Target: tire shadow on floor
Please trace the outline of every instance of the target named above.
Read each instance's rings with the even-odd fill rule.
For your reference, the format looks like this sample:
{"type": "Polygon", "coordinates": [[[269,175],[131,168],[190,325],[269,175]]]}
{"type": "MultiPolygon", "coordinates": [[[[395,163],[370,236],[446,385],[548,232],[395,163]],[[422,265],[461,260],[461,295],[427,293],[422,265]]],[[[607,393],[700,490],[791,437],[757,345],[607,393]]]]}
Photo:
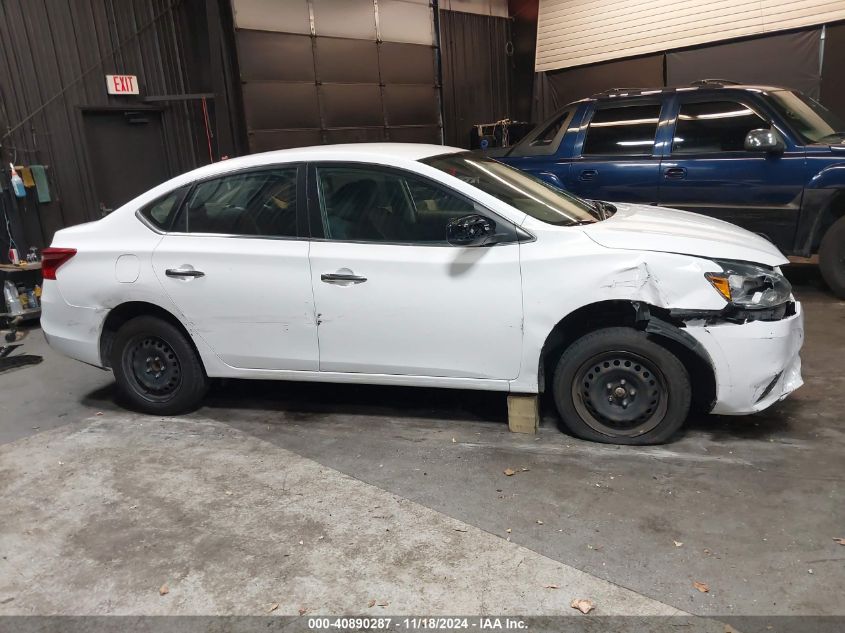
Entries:
{"type": "Polygon", "coordinates": [[[304,421],[322,418],[332,414],[449,420],[467,420],[479,422],[507,423],[506,393],[393,386],[242,380],[215,381],[200,410],[201,414],[216,417],[217,412],[228,415],[239,410],[256,413],[284,411],[289,419],[304,421]]]}

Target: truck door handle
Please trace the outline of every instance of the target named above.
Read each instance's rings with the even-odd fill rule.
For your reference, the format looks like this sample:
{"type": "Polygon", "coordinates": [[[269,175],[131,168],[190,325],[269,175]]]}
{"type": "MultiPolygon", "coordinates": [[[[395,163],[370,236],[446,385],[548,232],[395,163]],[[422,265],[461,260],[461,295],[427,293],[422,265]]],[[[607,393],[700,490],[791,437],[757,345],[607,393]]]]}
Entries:
{"type": "Polygon", "coordinates": [[[333,273],[329,274],[323,273],[320,280],[326,283],[346,285],[360,284],[367,281],[366,277],[356,275],[347,273],[333,273]]]}
{"type": "Polygon", "coordinates": [[[582,170],[579,175],[579,180],[583,181],[587,181],[594,180],[598,175],[598,170],[594,169],[588,169],[586,170],[582,170]]]}
{"type": "Polygon", "coordinates": [[[176,278],[197,278],[205,276],[204,272],[198,270],[182,268],[178,268],[174,269],[166,269],[165,273],[167,277],[176,278]]]}
{"type": "Polygon", "coordinates": [[[664,177],[667,179],[682,179],[686,177],[687,172],[686,168],[680,167],[669,167],[664,170],[664,177]]]}

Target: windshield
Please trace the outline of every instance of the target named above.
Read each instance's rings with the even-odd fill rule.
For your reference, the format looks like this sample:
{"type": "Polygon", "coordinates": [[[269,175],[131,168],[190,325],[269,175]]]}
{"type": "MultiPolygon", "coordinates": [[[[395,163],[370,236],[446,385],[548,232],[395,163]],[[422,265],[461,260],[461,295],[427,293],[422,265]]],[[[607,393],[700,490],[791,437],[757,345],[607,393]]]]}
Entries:
{"type": "Polygon", "coordinates": [[[845,135],[845,124],[835,115],[819,103],[799,92],[782,90],[769,93],[772,99],[773,105],[806,142],[814,143],[825,142],[839,142],[845,135]]]}
{"type": "Polygon", "coordinates": [[[565,226],[595,222],[597,219],[596,210],[585,201],[550,185],[535,177],[493,160],[466,152],[436,156],[420,160],[483,191],[540,221],[559,226],[565,226]]]}

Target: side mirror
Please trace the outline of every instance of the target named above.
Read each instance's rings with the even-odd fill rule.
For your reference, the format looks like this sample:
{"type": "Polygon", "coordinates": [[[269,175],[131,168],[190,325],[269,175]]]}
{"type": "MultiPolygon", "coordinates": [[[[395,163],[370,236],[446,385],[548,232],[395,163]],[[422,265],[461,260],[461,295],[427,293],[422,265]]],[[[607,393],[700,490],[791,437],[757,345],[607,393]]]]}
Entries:
{"type": "Polygon", "coordinates": [[[784,141],[776,130],[772,129],[755,129],[748,132],[744,142],[744,148],[748,151],[771,152],[780,152],[784,151],[785,147],[784,141]]]}
{"type": "Polygon", "coordinates": [[[495,223],[490,219],[478,214],[472,214],[451,220],[447,225],[447,240],[450,244],[458,246],[480,246],[491,243],[496,230],[495,223]]]}

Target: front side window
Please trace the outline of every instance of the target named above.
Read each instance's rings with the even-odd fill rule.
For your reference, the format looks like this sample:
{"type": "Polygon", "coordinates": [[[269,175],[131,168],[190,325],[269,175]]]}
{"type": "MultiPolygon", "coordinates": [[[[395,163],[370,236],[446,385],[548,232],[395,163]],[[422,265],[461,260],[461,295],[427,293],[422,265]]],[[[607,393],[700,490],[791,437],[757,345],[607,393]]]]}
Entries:
{"type": "Polygon", "coordinates": [[[296,209],[297,167],[286,167],[233,174],[199,183],[188,199],[177,230],[193,233],[270,237],[296,237],[296,209]]]}
{"type": "Polygon", "coordinates": [[[659,119],[660,109],[659,104],[609,107],[602,107],[595,112],[589,125],[582,155],[652,155],[659,119]]]}
{"type": "Polygon", "coordinates": [[[336,240],[401,243],[446,244],[446,226],[452,220],[469,214],[484,213],[482,209],[471,201],[431,181],[408,174],[376,168],[352,166],[319,166],[317,170],[318,193],[323,226],[326,238],[336,240]]]}
{"type": "Polygon", "coordinates": [[[672,153],[707,153],[743,151],[746,135],[752,130],[771,127],[769,123],[748,106],[734,101],[712,101],[708,102],[682,103],[675,129],[672,147],[672,153]]]}
{"type": "Polygon", "coordinates": [[[469,184],[538,220],[554,225],[563,226],[595,222],[597,218],[595,210],[584,201],[535,177],[488,158],[480,157],[468,152],[429,157],[421,161],[469,184]]]}

